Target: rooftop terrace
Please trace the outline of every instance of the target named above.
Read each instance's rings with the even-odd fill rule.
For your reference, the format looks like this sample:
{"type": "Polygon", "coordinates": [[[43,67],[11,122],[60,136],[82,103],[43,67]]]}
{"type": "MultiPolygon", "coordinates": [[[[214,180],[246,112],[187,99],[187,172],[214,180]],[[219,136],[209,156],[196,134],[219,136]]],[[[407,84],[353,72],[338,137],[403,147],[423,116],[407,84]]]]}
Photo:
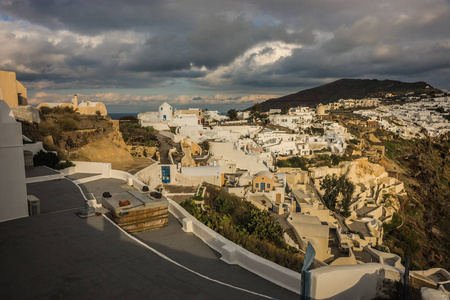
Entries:
{"type": "MultiPolygon", "coordinates": [[[[2,285],[2,297],[22,299],[48,298],[69,299],[118,299],[189,299],[194,298],[215,299],[258,299],[262,298],[297,299],[298,295],[280,287],[240,267],[226,264],[219,259],[218,254],[206,245],[194,235],[182,231],[180,224],[173,216],[169,214],[169,226],[155,231],[147,231],[132,235],[126,233],[102,215],[81,219],[74,212],[79,208],[84,206],[84,200],[79,188],[68,179],[27,184],[28,194],[33,194],[41,200],[41,215],[0,223],[0,258],[2,285]]],[[[82,191],[92,193],[97,196],[105,191],[114,192],[122,192],[130,188],[124,181],[113,179],[101,179],[81,185],[82,191]]]]}

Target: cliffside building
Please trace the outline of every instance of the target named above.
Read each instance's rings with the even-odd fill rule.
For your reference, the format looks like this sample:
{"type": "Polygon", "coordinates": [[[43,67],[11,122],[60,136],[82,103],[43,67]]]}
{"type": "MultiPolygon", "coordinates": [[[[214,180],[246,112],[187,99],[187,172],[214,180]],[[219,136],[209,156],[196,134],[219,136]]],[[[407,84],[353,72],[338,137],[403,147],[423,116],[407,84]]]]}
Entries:
{"type": "Polygon", "coordinates": [[[27,197],[27,193],[25,179],[25,171],[21,123],[16,121],[7,103],[0,99],[0,189],[1,193],[0,198],[0,222],[24,217],[28,216],[27,197]]]}
{"type": "Polygon", "coordinates": [[[74,97],[71,102],[72,103],[48,103],[44,102],[39,104],[37,108],[39,109],[43,107],[53,108],[56,107],[70,107],[74,109],[80,113],[80,114],[91,115],[97,114],[98,111],[102,116],[106,116],[107,114],[107,110],[105,105],[101,102],[93,102],[89,101],[78,103],[77,95],[74,95],[74,97]]]}
{"type": "Polygon", "coordinates": [[[0,99],[4,100],[10,107],[18,106],[27,105],[27,89],[23,85],[23,84],[16,80],[16,72],[0,71],[0,99]]]}

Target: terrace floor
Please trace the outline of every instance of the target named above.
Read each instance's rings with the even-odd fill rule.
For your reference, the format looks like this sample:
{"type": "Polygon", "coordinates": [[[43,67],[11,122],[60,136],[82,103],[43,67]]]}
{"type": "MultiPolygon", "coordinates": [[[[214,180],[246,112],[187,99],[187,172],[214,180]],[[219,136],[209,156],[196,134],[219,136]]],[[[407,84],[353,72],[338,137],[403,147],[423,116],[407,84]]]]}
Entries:
{"type": "MultiPolygon", "coordinates": [[[[298,299],[299,295],[282,288],[242,268],[222,262],[216,253],[194,235],[183,232],[179,223],[173,216],[169,216],[169,226],[159,230],[142,232],[134,235],[127,234],[103,216],[97,216],[81,219],[74,213],[76,209],[84,206],[84,200],[77,186],[67,179],[27,184],[28,194],[33,194],[41,200],[41,215],[0,223],[0,274],[2,290],[2,298],[9,299],[172,299],[259,299],[263,298],[298,299]]],[[[102,179],[82,185],[83,190],[96,194],[126,187],[125,182],[118,180],[102,179]]]]}

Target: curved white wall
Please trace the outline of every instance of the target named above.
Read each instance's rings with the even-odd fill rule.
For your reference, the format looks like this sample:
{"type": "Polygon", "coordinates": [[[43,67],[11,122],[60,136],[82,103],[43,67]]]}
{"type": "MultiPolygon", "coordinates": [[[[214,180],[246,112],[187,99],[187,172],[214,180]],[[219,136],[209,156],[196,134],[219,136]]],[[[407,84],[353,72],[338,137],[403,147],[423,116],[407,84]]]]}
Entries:
{"type": "Polygon", "coordinates": [[[23,148],[21,124],[15,121],[8,106],[4,101],[0,100],[0,192],[0,222],[28,216],[27,197],[23,148]]]}

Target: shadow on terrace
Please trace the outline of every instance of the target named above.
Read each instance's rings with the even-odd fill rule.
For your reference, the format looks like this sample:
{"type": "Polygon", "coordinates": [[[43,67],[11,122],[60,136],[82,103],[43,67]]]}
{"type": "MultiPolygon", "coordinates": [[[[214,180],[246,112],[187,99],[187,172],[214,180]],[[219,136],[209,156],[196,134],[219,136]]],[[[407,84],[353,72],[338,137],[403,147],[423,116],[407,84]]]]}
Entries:
{"type": "MultiPolygon", "coordinates": [[[[0,223],[1,238],[0,236],[1,252],[0,260],[2,283],[2,297],[26,299],[37,298],[71,298],[84,299],[88,298],[109,299],[113,298],[140,299],[189,299],[193,298],[246,299],[276,298],[281,299],[298,299],[297,295],[257,276],[237,266],[228,265],[218,259],[218,254],[207,246],[193,234],[184,233],[176,219],[169,214],[169,226],[159,230],[142,232],[132,235],[143,242],[186,268],[180,267],[140,244],[102,216],[95,216],[84,219],[79,218],[75,213],[77,209],[84,206],[84,199],[78,187],[68,179],[61,179],[27,184],[28,194],[33,194],[41,200],[41,215],[0,223]],[[205,276],[200,276],[186,269],[191,269],[205,276]],[[209,280],[205,277],[211,278],[228,285],[209,280]],[[253,291],[259,294],[250,293],[245,290],[253,291]]],[[[82,189],[95,195],[106,190],[113,191],[127,186],[124,181],[112,179],[102,179],[83,184],[82,189]]]]}

